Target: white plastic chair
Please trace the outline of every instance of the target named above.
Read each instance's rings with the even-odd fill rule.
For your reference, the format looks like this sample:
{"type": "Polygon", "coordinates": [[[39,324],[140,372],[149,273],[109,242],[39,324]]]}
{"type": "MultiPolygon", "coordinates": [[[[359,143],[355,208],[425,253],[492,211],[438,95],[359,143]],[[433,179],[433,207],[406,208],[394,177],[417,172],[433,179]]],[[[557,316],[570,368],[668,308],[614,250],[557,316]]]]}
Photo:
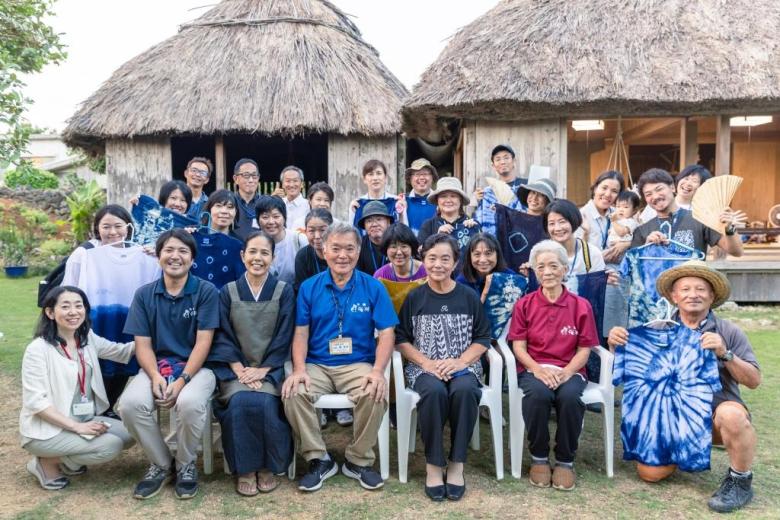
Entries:
{"type": "MultiPolygon", "coordinates": [[[[415,451],[417,425],[417,405],[421,395],[406,386],[403,370],[403,361],[400,352],[394,350],[392,360],[396,397],[397,442],[399,477],[400,482],[406,483],[408,474],[408,460],[409,454],[415,451]]],[[[502,363],[501,356],[491,347],[487,352],[490,364],[488,385],[482,387],[482,394],[479,406],[486,406],[489,411],[495,459],[496,477],[499,481],[504,478],[503,459],[503,434],[502,430],[503,422],[501,397],[502,391],[502,363]]],[[[471,440],[471,449],[478,450],[480,446],[479,437],[479,424],[480,420],[478,416],[471,440]]]]}
{"type": "MultiPolygon", "coordinates": [[[[614,357],[612,353],[599,346],[594,348],[601,360],[601,370],[599,383],[588,382],[583,394],[582,399],[585,404],[600,403],[602,407],[603,433],[606,473],[609,478],[613,478],[614,434],[614,389],[611,380],[614,357]]],[[[512,476],[519,479],[521,475],[523,451],[525,432],[525,425],[522,414],[522,405],[523,391],[518,387],[516,370],[512,369],[515,365],[515,357],[506,340],[508,326],[498,341],[499,347],[507,365],[509,402],[510,429],[509,444],[512,476]]]]}
{"type": "MultiPolygon", "coordinates": [[[[383,416],[378,432],[378,440],[380,467],[380,473],[383,480],[387,480],[389,476],[389,408],[383,416]]],[[[354,408],[354,403],[350,400],[346,394],[323,394],[314,404],[315,408],[320,409],[350,409],[354,408]]],[[[295,476],[296,460],[298,448],[297,442],[294,449],[293,460],[288,469],[288,479],[293,480],[295,476]]],[[[287,378],[292,374],[292,363],[288,361],[285,365],[285,372],[287,378]]],[[[389,385],[390,370],[390,362],[385,370],[386,383],[389,385]]]]}

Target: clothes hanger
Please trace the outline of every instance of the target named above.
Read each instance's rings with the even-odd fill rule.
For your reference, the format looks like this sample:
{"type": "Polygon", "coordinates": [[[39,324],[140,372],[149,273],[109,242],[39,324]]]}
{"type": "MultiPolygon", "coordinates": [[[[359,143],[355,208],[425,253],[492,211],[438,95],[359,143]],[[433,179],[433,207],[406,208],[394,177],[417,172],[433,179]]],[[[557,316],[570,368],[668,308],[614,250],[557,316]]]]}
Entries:
{"type": "Polygon", "coordinates": [[[658,330],[662,330],[671,326],[679,325],[680,324],[671,318],[674,308],[672,304],[666,299],[662,297],[661,301],[665,304],[665,310],[662,315],[651,320],[643,324],[644,327],[652,328],[658,330]]]}
{"type": "MultiPolygon", "coordinates": [[[[667,244],[645,244],[635,249],[643,249],[651,245],[660,245],[667,247],[670,245],[674,245],[683,250],[693,253],[694,258],[698,260],[704,260],[705,254],[701,251],[695,248],[671,238],[671,226],[669,222],[664,222],[659,225],[659,230],[667,239],[667,244]]],[[[686,261],[691,259],[689,258],[669,257],[651,257],[641,256],[637,259],[644,260],[665,260],[686,261]]]]}
{"type": "MultiPolygon", "coordinates": [[[[114,242],[107,244],[102,244],[97,247],[112,247],[120,244],[127,248],[128,247],[132,247],[140,245],[127,238],[114,242]]],[[[134,235],[135,231],[134,225],[131,223],[127,223],[126,227],[130,228],[130,232],[128,236],[131,237],[134,235]]]]}

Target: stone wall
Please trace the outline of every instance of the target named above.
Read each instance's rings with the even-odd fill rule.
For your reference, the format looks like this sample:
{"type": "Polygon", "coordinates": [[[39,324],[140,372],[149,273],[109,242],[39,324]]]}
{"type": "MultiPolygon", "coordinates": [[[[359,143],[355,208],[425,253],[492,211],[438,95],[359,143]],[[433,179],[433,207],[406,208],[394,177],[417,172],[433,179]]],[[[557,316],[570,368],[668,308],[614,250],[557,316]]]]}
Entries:
{"type": "Polygon", "coordinates": [[[40,190],[24,188],[14,188],[0,187],[0,199],[10,199],[18,203],[22,203],[40,210],[61,219],[67,219],[70,213],[65,198],[66,194],[60,191],[52,190],[40,190]]]}

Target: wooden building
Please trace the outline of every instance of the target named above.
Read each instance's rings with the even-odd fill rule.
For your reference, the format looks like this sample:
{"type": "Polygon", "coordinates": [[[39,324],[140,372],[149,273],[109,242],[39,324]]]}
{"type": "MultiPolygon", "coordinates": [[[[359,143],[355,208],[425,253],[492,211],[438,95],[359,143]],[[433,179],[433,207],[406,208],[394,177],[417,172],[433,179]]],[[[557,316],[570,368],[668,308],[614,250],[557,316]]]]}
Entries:
{"type": "Polygon", "coordinates": [[[67,144],[107,156],[108,200],[123,203],[138,192],[156,194],[162,182],[181,177],[190,157],[205,156],[213,160],[216,172],[207,191],[226,186],[232,179],[232,166],[240,157],[250,157],[260,164],[261,182],[267,186],[278,179],[281,168],[292,163],[304,169],[307,184],[319,180],[329,181],[336,194],[334,213],[345,219],[349,200],[364,190],[360,173],[363,163],[372,158],[386,162],[393,185],[405,167],[405,147],[400,133],[400,108],[407,91],[400,81],[381,63],[377,51],[364,40],[355,24],[330,2],[323,0],[224,0],[195,21],[180,26],[178,34],[158,44],[121,66],[72,116],[64,134],[67,144]]]}
{"type": "MultiPolygon", "coordinates": [[[[434,63],[425,72],[403,107],[403,129],[410,138],[451,143],[453,169],[468,191],[485,185],[484,176],[492,174],[489,153],[494,145],[507,142],[514,147],[519,175],[527,175],[530,164],[549,166],[560,195],[581,204],[588,200],[590,181],[609,166],[631,174],[634,181],[648,167],[661,167],[674,172],[697,161],[709,166],[716,175],[734,173],[745,178],[733,206],[747,212],[754,224],[769,226],[769,209],[780,203],[780,37],[780,4],[771,0],[741,0],[733,2],[693,2],[682,0],[646,0],[642,2],[546,0],[504,0],[457,33],[434,63]],[[762,126],[732,127],[732,117],[774,116],[762,126]],[[603,130],[575,131],[574,121],[598,121],[603,130]],[[625,151],[621,161],[608,161],[613,152],[625,151]]],[[[780,246],[777,242],[745,252],[754,271],[771,272],[780,278],[780,246]]],[[[751,291],[749,282],[735,288],[737,300],[780,300],[780,296],[751,291]]],[[[721,265],[726,270],[735,264],[730,259],[721,265]]]]}

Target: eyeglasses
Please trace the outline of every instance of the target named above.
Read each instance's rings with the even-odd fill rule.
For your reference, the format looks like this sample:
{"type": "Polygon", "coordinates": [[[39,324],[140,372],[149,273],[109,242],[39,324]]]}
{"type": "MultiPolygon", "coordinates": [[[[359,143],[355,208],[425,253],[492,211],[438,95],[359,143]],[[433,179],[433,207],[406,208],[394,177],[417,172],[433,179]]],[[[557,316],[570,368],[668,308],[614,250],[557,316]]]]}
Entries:
{"type": "Polygon", "coordinates": [[[234,176],[240,177],[247,180],[252,179],[259,179],[259,174],[255,173],[238,173],[234,176]]]}
{"type": "Polygon", "coordinates": [[[428,177],[432,178],[433,174],[426,170],[420,170],[422,171],[417,171],[411,174],[412,177],[428,177]]]}
{"type": "Polygon", "coordinates": [[[190,166],[189,170],[191,173],[196,174],[202,177],[207,178],[211,175],[210,174],[208,170],[202,170],[197,168],[191,167],[190,166]]]}

